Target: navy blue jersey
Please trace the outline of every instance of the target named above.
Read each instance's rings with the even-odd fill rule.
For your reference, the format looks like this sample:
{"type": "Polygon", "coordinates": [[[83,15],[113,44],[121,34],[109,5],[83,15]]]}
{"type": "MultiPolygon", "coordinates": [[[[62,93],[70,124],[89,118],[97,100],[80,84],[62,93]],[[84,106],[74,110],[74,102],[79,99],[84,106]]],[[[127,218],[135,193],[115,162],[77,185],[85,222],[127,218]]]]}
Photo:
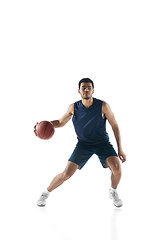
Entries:
{"type": "Polygon", "coordinates": [[[85,108],[82,103],[82,100],[78,101],[74,103],[74,114],[72,119],[73,123],[77,136],[78,140],[92,144],[97,144],[105,141],[109,141],[109,137],[107,132],[106,131],[106,118],[102,119],[102,105],[103,101],[99,100],[100,99],[93,98],[93,103],[89,108],[85,108]]]}

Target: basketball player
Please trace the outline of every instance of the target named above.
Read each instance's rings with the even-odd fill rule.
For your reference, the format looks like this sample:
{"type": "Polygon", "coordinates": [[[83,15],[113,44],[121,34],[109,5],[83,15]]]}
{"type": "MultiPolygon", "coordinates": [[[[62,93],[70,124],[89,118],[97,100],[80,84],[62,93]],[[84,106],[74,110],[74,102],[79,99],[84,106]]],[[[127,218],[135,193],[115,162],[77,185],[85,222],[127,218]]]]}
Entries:
{"type": "Polygon", "coordinates": [[[37,206],[44,207],[46,204],[46,200],[54,189],[58,187],[67,180],[75,173],[77,169],[82,169],[92,155],[95,154],[97,155],[103,167],[111,169],[111,187],[109,190],[109,196],[113,201],[113,202],[116,207],[120,207],[123,205],[122,201],[119,197],[117,192],[117,188],[121,178],[121,165],[119,159],[123,162],[122,163],[126,161],[126,156],[122,150],[120,132],[119,128],[112,111],[108,104],[105,102],[92,97],[92,95],[94,92],[94,85],[93,81],[88,78],[83,78],[79,83],[79,87],[78,92],[81,96],[81,100],[74,103],[70,105],[67,111],[61,119],[57,120],[51,121],[55,128],[63,127],[68,121],[72,118],[73,123],[78,140],[78,142],[72,154],[69,159],[65,169],[62,173],[58,174],[52,181],[48,187],[42,194],[37,202],[37,206]],[[113,130],[116,139],[118,150],[118,155],[109,141],[109,137],[106,131],[106,119],[109,122],[113,130]]]}

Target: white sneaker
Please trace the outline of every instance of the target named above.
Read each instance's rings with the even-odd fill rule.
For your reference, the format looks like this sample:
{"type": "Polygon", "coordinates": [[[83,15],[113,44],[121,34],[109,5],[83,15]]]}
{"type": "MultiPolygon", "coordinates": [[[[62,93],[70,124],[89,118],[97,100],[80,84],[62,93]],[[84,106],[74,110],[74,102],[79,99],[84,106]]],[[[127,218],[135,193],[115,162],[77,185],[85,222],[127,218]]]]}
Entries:
{"type": "Polygon", "coordinates": [[[122,201],[119,197],[117,192],[115,191],[114,193],[110,188],[109,193],[109,198],[113,200],[114,205],[117,207],[122,207],[123,206],[123,202],[122,201]]]}
{"type": "Polygon", "coordinates": [[[49,194],[44,191],[40,197],[37,202],[37,205],[40,207],[44,207],[46,204],[46,200],[49,196],[49,194]]]}

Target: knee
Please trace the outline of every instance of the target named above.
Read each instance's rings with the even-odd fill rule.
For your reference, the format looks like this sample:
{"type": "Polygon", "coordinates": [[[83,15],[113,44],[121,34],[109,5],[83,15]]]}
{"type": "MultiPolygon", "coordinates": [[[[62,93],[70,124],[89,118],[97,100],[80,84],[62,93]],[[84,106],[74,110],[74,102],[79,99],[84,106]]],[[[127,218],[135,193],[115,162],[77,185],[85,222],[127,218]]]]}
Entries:
{"type": "Polygon", "coordinates": [[[116,176],[121,175],[121,166],[118,162],[117,165],[116,163],[112,170],[113,174],[116,176]]]}

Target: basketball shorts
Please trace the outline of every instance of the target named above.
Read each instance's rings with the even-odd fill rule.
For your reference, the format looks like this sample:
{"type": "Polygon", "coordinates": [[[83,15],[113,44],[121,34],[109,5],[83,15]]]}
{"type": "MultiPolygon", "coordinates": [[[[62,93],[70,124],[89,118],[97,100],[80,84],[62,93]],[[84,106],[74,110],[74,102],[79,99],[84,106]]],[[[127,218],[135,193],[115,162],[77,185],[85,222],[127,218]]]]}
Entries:
{"type": "Polygon", "coordinates": [[[93,154],[96,154],[98,157],[101,163],[104,168],[107,168],[106,164],[104,164],[105,160],[110,156],[118,156],[116,152],[113,147],[109,141],[106,141],[102,143],[98,144],[95,145],[86,143],[79,140],[73,152],[68,161],[75,163],[79,166],[79,169],[82,169],[83,167],[87,162],[93,154]]]}

